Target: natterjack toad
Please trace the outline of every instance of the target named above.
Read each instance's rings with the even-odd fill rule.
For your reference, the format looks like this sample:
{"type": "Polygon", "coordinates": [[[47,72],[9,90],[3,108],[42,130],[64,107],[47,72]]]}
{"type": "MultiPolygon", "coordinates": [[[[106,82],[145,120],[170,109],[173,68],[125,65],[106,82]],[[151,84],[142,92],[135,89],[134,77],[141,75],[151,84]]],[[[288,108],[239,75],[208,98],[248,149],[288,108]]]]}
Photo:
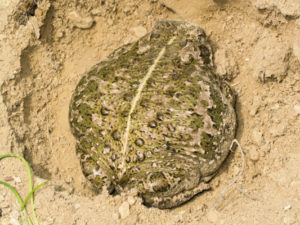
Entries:
{"type": "Polygon", "coordinates": [[[111,191],[121,192],[132,188],[136,189],[146,205],[162,208],[169,208],[177,206],[185,202],[197,194],[209,188],[209,181],[224,161],[229,152],[230,145],[235,136],[236,118],[234,107],[234,96],[229,86],[214,73],[211,48],[204,31],[199,27],[186,22],[174,21],[159,21],[151,32],[135,42],[121,47],[113,52],[107,59],[97,64],[81,79],[74,92],[70,106],[70,121],[72,132],[77,140],[77,153],[80,159],[83,173],[99,191],[105,186],[111,191]]]}

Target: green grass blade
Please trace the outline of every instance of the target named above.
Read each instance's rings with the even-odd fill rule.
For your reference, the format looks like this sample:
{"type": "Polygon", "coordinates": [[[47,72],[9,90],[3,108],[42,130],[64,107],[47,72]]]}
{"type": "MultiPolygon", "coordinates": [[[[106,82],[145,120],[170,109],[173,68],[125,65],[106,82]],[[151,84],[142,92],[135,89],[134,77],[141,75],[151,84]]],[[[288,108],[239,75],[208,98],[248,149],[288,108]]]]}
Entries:
{"type": "Polygon", "coordinates": [[[40,184],[31,191],[26,197],[22,205],[22,206],[21,210],[23,211],[28,201],[32,196],[34,193],[35,192],[40,188],[46,184],[46,182],[44,182],[40,184]]]}
{"type": "Polygon", "coordinates": [[[21,156],[14,154],[4,154],[6,155],[1,155],[0,158],[0,160],[5,159],[3,158],[14,157],[20,159],[25,165],[27,169],[28,174],[29,190],[31,192],[33,187],[32,180],[31,168],[30,167],[27,161],[21,156]]]}
{"type": "Polygon", "coordinates": [[[21,205],[24,203],[21,197],[14,187],[9,184],[5,182],[0,180],[0,184],[2,184],[10,189],[16,197],[18,201],[21,205]]]}
{"type": "MultiPolygon", "coordinates": [[[[16,154],[5,154],[0,156],[0,160],[1,160],[5,158],[12,157],[20,159],[25,165],[28,173],[29,192],[29,196],[26,202],[26,204],[29,198],[31,203],[31,208],[34,220],[36,225],[39,225],[35,211],[34,205],[34,201],[33,194],[34,196],[33,185],[31,169],[28,162],[21,156],[20,156],[16,154]]],[[[22,201],[20,204],[21,204],[21,210],[23,210],[25,208],[25,212],[27,216],[28,222],[31,225],[32,225],[32,223],[28,213],[25,207],[26,205],[18,194],[18,195],[22,201]],[[23,207],[24,205],[24,208],[23,207]]],[[[17,193],[15,189],[10,185],[4,182],[5,183],[4,185],[15,191],[14,194],[17,193]],[[10,188],[11,186],[13,189],[10,188]],[[10,186],[7,186],[8,185],[10,186]]],[[[19,199],[18,200],[20,203],[19,199]]]]}
{"type": "MultiPolygon", "coordinates": [[[[9,188],[13,193],[17,199],[20,204],[21,205],[25,204],[24,203],[21,197],[14,187],[9,184],[5,182],[0,180],[0,184],[1,184],[9,188]]],[[[26,209],[25,212],[27,219],[29,225],[33,225],[28,213],[26,209]]],[[[0,160],[2,159],[0,156],[0,160]]]]}

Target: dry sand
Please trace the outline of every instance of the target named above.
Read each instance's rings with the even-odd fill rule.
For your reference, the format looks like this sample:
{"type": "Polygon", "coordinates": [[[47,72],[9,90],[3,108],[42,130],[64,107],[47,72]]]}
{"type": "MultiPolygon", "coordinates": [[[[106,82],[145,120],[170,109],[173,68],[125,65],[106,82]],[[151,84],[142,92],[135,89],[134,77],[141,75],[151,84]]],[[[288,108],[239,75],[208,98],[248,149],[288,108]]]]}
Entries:
{"type": "MultiPolygon", "coordinates": [[[[0,155],[6,153],[16,153],[22,155],[29,161],[34,173],[35,184],[48,180],[47,184],[36,193],[35,200],[40,225],[51,225],[146,224],[198,224],[293,225],[300,224],[300,38],[300,2],[295,0],[145,0],[69,0],[36,0],[36,4],[31,0],[0,0],[0,155]],[[205,29],[213,45],[218,73],[228,80],[238,94],[237,111],[239,124],[237,138],[245,152],[245,167],[241,178],[225,194],[215,209],[214,206],[225,187],[232,182],[241,169],[242,161],[240,151],[234,150],[212,183],[213,189],[198,196],[183,206],[170,210],[162,210],[144,207],[134,193],[111,196],[106,193],[95,195],[81,172],[79,162],[75,154],[75,141],[69,129],[68,116],[68,108],[71,95],[80,77],[96,63],[103,59],[114,49],[126,43],[134,41],[150,31],[156,21],[161,19],[184,20],[197,24],[205,29]]],[[[18,189],[23,197],[27,191],[27,176],[25,168],[18,159],[5,159],[0,162],[0,180],[7,180],[18,189]]],[[[0,186],[0,225],[20,225],[20,206],[12,193],[5,186],[0,186]]]]}

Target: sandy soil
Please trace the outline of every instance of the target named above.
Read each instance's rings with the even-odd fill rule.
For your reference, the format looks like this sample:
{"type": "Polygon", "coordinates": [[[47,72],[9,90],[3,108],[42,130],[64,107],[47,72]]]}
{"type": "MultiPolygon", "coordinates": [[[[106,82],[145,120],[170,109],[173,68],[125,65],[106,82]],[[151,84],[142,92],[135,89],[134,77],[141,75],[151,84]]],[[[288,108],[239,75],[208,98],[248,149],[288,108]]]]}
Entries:
{"type": "MultiPolygon", "coordinates": [[[[72,0],[68,1],[58,0],[0,0],[0,154],[13,153],[21,154],[29,161],[35,175],[35,185],[47,179],[48,184],[37,192],[35,203],[40,224],[47,225],[145,224],[236,224],[293,225],[300,224],[300,38],[300,2],[293,0],[242,0],[100,0],[72,0]],[[116,196],[111,196],[106,193],[95,195],[81,172],[79,162],[75,154],[75,141],[70,131],[68,121],[68,106],[72,92],[81,76],[93,65],[103,59],[114,49],[126,43],[134,41],[149,31],[156,21],[162,19],[184,20],[197,24],[205,29],[213,45],[218,73],[229,81],[238,94],[237,112],[239,124],[237,136],[245,155],[245,166],[241,178],[220,198],[224,189],[235,179],[242,167],[242,157],[238,149],[232,153],[212,184],[213,189],[198,196],[183,206],[170,210],[160,210],[143,206],[134,192],[116,196]]],[[[6,180],[17,188],[24,197],[27,191],[27,176],[24,166],[16,159],[5,159],[0,162],[0,180],[6,180]]],[[[18,225],[21,215],[19,205],[12,193],[5,186],[0,186],[0,224],[18,225]]]]}

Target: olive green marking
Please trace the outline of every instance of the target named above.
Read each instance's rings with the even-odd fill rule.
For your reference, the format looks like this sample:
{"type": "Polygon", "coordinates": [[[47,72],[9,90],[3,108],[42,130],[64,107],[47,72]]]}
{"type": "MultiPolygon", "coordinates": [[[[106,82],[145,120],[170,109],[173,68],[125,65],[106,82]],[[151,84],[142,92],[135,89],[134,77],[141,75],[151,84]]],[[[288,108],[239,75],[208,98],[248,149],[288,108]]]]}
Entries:
{"type": "Polygon", "coordinates": [[[211,117],[214,123],[215,123],[214,127],[218,130],[219,130],[221,125],[223,121],[223,116],[226,110],[226,106],[222,101],[222,97],[221,97],[219,92],[217,92],[215,88],[211,85],[210,84],[211,97],[215,105],[215,107],[211,108],[208,109],[208,113],[211,117]]]}
{"type": "Polygon", "coordinates": [[[217,134],[217,136],[213,136],[205,132],[202,132],[201,147],[205,150],[205,154],[200,156],[208,160],[216,159],[215,158],[215,150],[219,144],[220,138],[217,134]]]}
{"type": "Polygon", "coordinates": [[[203,128],[204,124],[203,120],[204,118],[203,116],[195,113],[192,114],[190,119],[191,119],[190,127],[192,128],[194,132],[196,132],[200,129],[198,128],[203,128]]]}

